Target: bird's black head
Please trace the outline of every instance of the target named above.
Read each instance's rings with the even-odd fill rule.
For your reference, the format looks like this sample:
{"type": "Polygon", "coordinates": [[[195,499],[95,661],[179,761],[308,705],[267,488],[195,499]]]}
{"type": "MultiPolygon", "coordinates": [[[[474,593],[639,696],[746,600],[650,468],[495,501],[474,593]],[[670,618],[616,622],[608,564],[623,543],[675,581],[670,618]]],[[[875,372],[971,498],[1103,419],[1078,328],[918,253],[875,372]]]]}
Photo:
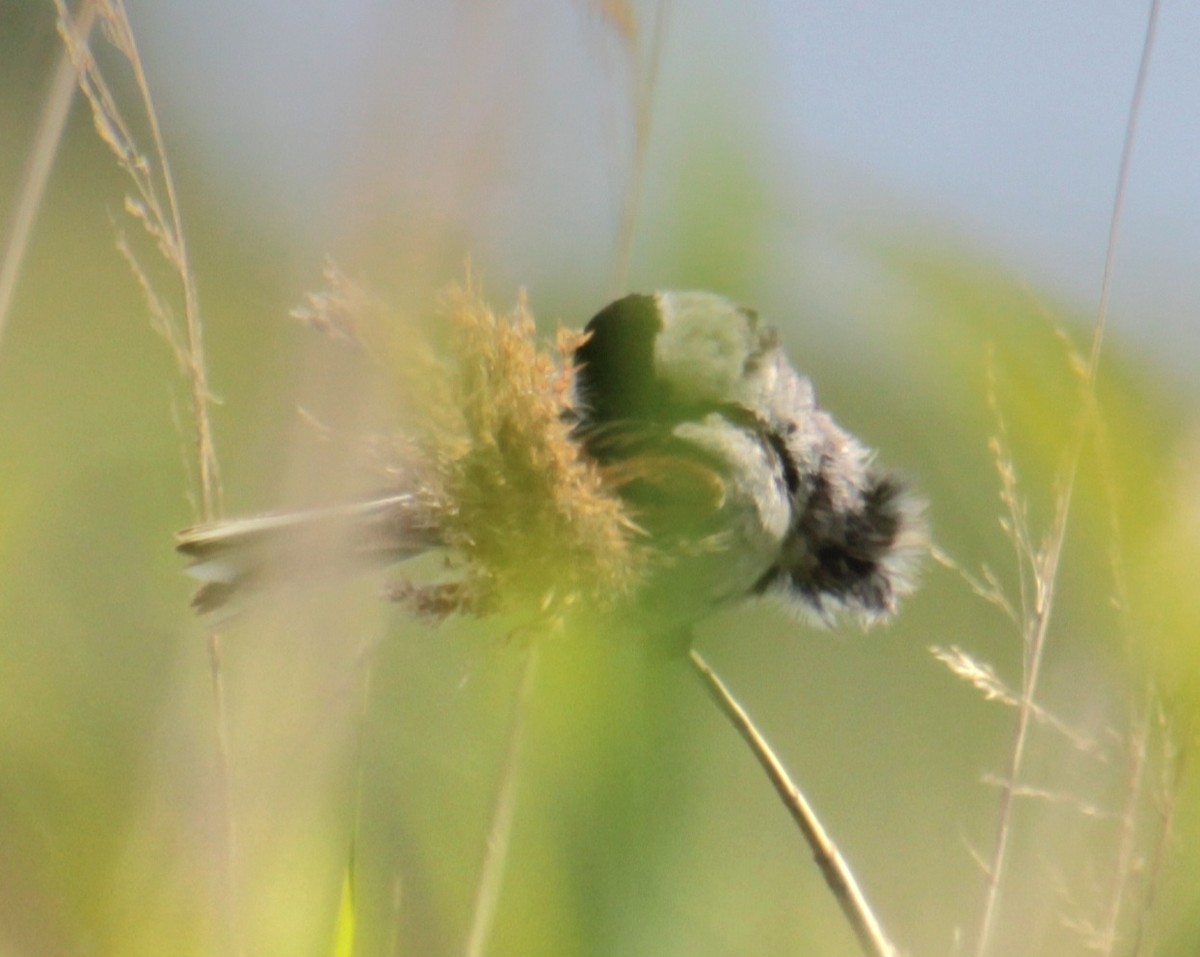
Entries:
{"type": "Polygon", "coordinates": [[[662,328],[662,319],[657,299],[654,295],[633,294],[614,301],[592,318],[585,328],[589,338],[575,351],[577,400],[589,423],[600,425],[624,419],[655,418],[668,403],[665,386],[658,378],[655,366],[655,345],[662,328]]]}

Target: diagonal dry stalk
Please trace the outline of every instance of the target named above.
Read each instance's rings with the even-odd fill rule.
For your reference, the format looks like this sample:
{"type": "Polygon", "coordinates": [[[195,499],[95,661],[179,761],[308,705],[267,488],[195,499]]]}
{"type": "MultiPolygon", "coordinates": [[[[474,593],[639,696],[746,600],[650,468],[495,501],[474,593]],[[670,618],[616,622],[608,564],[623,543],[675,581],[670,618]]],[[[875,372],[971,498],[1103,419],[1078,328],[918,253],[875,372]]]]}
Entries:
{"type": "MultiPolygon", "coordinates": [[[[202,320],[195,277],[190,263],[180,204],[150,88],[123,0],[87,0],[77,21],[63,0],[54,0],[60,33],[77,85],[89,103],[96,131],[127,175],[134,190],[125,199],[125,211],[151,239],[178,286],[183,315],[182,327],[122,235],[117,242],[144,294],[154,328],[169,346],[189,388],[199,489],[198,518],[211,522],[221,511],[220,475],[209,408],[212,398],[207,379],[202,320]],[[149,131],[152,149],[144,152],[89,46],[90,30],[83,30],[84,19],[97,16],[105,38],[129,66],[140,101],[141,120],[149,131]]],[[[224,909],[231,950],[236,953],[242,950],[234,916],[237,893],[237,834],[233,810],[229,732],[225,699],[220,634],[210,629],[207,641],[211,682],[214,700],[220,783],[225,824],[224,909]]]]}
{"type": "Polygon", "coordinates": [[[622,195],[610,291],[613,297],[625,291],[633,252],[634,240],[642,195],[650,133],[653,116],[653,105],[670,11],[670,0],[657,0],[652,28],[645,52],[639,50],[638,22],[629,5],[622,0],[590,0],[617,35],[630,64],[632,90],[631,101],[633,139],[628,177],[622,195]]]}
{"type": "MultiPolygon", "coordinates": [[[[1016,709],[1020,704],[1020,694],[1006,684],[989,664],[971,655],[956,645],[930,647],[929,652],[955,676],[971,685],[982,694],[985,700],[997,702],[1016,709]]],[[[1040,704],[1034,702],[1031,706],[1033,716],[1039,724],[1054,731],[1077,750],[1090,755],[1101,761],[1108,761],[1108,756],[1104,749],[1093,737],[1078,730],[1040,704]]]]}
{"type": "Polygon", "coordinates": [[[815,860],[857,939],[865,957],[898,957],[899,952],[888,938],[845,860],[803,793],[793,781],[771,747],[724,683],[698,651],[691,649],[689,660],[712,699],[751,749],[809,845],[815,860]]]}
{"type": "Polygon", "coordinates": [[[1125,902],[1130,889],[1130,879],[1137,866],[1135,859],[1139,834],[1137,824],[1146,781],[1153,724],[1150,712],[1154,696],[1152,688],[1146,695],[1145,713],[1138,716],[1129,736],[1132,754],[1132,762],[1126,788],[1125,798],[1120,815],[1120,833],[1107,912],[1096,939],[1096,949],[1106,957],[1113,957],[1117,951],[1119,925],[1125,910],[1125,902]]]}
{"type": "MultiPolygon", "coordinates": [[[[45,189],[60,145],[76,87],[76,69],[69,51],[64,49],[44,103],[13,214],[11,230],[0,258],[0,340],[2,340],[13,298],[29,241],[45,193],[45,189]]],[[[96,20],[97,4],[91,0],[84,0],[74,24],[74,44],[86,46],[96,20]]]]}
{"type": "Polygon", "coordinates": [[[471,924],[464,950],[465,957],[484,957],[500,896],[516,808],[517,789],[520,775],[520,759],[526,721],[532,696],[537,664],[537,647],[532,645],[527,649],[523,672],[514,705],[506,756],[496,797],[478,884],[472,910],[471,924]]]}
{"type": "MultiPolygon", "coordinates": [[[[1175,819],[1178,812],[1184,774],[1196,741],[1196,726],[1193,718],[1183,730],[1178,743],[1164,735],[1166,745],[1165,764],[1157,796],[1157,826],[1153,848],[1145,867],[1147,878],[1137,914],[1138,917],[1132,941],[1127,951],[1130,957],[1141,957],[1152,952],[1152,945],[1149,921],[1157,903],[1168,849],[1175,830],[1175,819]]],[[[1158,717],[1160,726],[1166,722],[1161,712],[1158,717]]]]}
{"type": "MultiPolygon", "coordinates": [[[[1144,837],[1142,823],[1144,805],[1155,797],[1150,791],[1150,775],[1156,743],[1170,748],[1172,744],[1170,732],[1163,723],[1154,721],[1156,712],[1161,713],[1161,696],[1157,680],[1149,679],[1140,693],[1132,693],[1128,704],[1130,728],[1124,736],[1128,765],[1125,798],[1120,814],[1120,832],[1114,855],[1107,912],[1103,914],[1091,941],[1093,949],[1107,957],[1115,957],[1121,944],[1120,926],[1133,893],[1135,880],[1143,873],[1143,862],[1137,846],[1144,837]]],[[[1108,429],[1102,419],[1096,418],[1095,439],[1109,515],[1110,559],[1115,601],[1126,637],[1126,655],[1131,663],[1136,660],[1134,630],[1128,618],[1131,605],[1125,563],[1113,453],[1108,429]]],[[[1149,910],[1138,914],[1138,924],[1145,923],[1149,910]]],[[[1144,881],[1152,884],[1156,877],[1151,873],[1144,881]]],[[[1083,360],[1079,359],[1075,366],[1083,368],[1083,360]]]]}
{"type": "Polygon", "coordinates": [[[209,408],[212,398],[207,381],[202,322],[194,273],[190,265],[187,242],[175,184],[147,78],[123,0],[97,0],[100,23],[105,37],[129,65],[140,100],[141,113],[152,140],[149,154],[140,149],[133,125],[127,120],[88,44],[79,40],[81,34],[64,0],[54,0],[63,41],[74,67],[79,87],[89,102],[97,131],[127,174],[135,191],[126,198],[125,210],[151,238],[176,279],[183,308],[182,331],[162,298],[157,295],[145,272],[132,260],[136,277],[148,297],[157,330],[166,339],[189,384],[194,425],[200,492],[200,519],[210,522],[220,510],[220,481],[209,408]]]}
{"type": "Polygon", "coordinates": [[[1032,573],[1032,603],[1025,609],[1023,633],[1024,655],[1021,695],[1010,754],[1004,778],[992,855],[986,869],[986,890],[975,950],[976,957],[985,957],[990,952],[996,920],[998,900],[1006,870],[1016,791],[1021,777],[1054,602],[1060,566],[1082,454],[1097,417],[1097,385],[1122,216],[1129,179],[1138,120],[1157,28],[1161,0],[1151,0],[1139,67],[1130,103],[1109,229],[1097,316],[1093,328],[1084,378],[1083,408],[1067,461],[1063,485],[1046,541],[1039,549],[1030,551],[1028,538],[1017,533],[1023,515],[1009,502],[1019,562],[1032,573]]]}

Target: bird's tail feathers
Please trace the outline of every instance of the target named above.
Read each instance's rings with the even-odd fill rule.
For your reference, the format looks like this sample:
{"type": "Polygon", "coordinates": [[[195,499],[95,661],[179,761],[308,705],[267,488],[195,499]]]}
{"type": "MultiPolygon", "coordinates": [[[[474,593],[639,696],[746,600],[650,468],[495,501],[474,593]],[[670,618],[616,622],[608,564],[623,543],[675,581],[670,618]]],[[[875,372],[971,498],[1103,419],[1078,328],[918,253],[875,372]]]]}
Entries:
{"type": "Polygon", "coordinates": [[[186,572],[201,583],[192,605],[203,614],[225,607],[236,596],[267,579],[311,578],[341,567],[384,566],[406,560],[441,545],[440,524],[433,503],[419,493],[401,493],[379,497],[349,505],[226,520],[194,526],[176,533],[176,549],[190,559],[186,572]]]}

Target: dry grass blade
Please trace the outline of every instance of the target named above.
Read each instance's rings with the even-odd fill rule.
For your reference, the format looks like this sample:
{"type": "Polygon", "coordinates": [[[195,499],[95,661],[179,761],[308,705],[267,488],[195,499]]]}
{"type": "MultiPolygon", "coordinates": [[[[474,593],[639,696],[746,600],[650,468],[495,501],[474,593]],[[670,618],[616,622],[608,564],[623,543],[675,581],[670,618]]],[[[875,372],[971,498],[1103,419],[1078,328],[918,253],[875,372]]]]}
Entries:
{"type": "Polygon", "coordinates": [[[994,573],[986,566],[982,569],[981,577],[976,577],[942,549],[935,545],[930,547],[930,556],[934,561],[958,575],[977,596],[1000,609],[1014,624],[1020,625],[1020,617],[1017,610],[1008,599],[994,573]]]}
{"type": "Polygon", "coordinates": [[[898,957],[899,952],[888,938],[842,855],[802,792],[793,781],[768,743],[757,730],[752,720],[702,656],[694,649],[689,652],[690,662],[716,704],[746,742],[770,779],[777,793],[802,832],[827,883],[867,957],[898,957]]]}
{"type": "MultiPolygon", "coordinates": [[[[1138,821],[1147,771],[1152,725],[1149,712],[1141,717],[1131,735],[1132,761],[1124,805],[1120,816],[1121,834],[1115,863],[1109,907],[1102,927],[1098,928],[1096,938],[1098,951],[1109,957],[1116,953],[1119,927],[1135,866],[1137,842],[1139,834],[1138,821]]],[[[1147,696],[1147,701],[1153,701],[1153,690],[1147,696]]]]}
{"type": "Polygon", "coordinates": [[[984,775],[981,780],[984,784],[999,788],[1011,789],[1013,796],[1017,798],[1038,800],[1050,804],[1065,805],[1073,808],[1084,817],[1102,820],[1113,820],[1119,816],[1076,795],[1051,789],[1022,784],[1014,787],[1008,782],[993,775],[984,775]]]}
{"type": "Polygon", "coordinates": [[[525,725],[533,690],[537,664],[537,651],[534,645],[527,650],[524,671],[517,694],[501,782],[497,794],[482,867],[472,910],[472,922],[464,952],[465,957],[483,957],[499,900],[515,814],[521,750],[525,725]]]}
{"type": "MultiPolygon", "coordinates": [[[[18,202],[13,214],[12,224],[0,262],[0,340],[2,340],[13,298],[30,237],[61,140],[76,87],[76,70],[70,49],[65,47],[45,101],[21,185],[17,191],[18,202]]],[[[70,46],[74,48],[86,48],[97,15],[97,3],[88,0],[82,6],[74,23],[70,46]]]]}
{"type": "MultiPolygon", "coordinates": [[[[1033,605],[1024,630],[1025,660],[1021,693],[1010,756],[1005,774],[991,862],[987,872],[987,885],[975,948],[975,957],[985,957],[990,953],[1000,893],[1008,857],[1015,790],[1019,785],[1055,595],[1061,558],[1068,526],[1083,449],[1097,416],[1097,382],[1121,222],[1132,163],[1133,147],[1157,29],[1161,0],[1150,0],[1140,62],[1129,107],[1106,248],[1106,256],[1097,313],[1086,370],[1083,404],[1077,430],[1068,458],[1054,517],[1043,545],[1038,549],[1031,564],[1035,592],[1033,605]]],[[[1020,550],[1028,550],[1029,537],[1020,528],[1024,512],[1007,502],[1020,550]]]]}
{"type": "MultiPolygon", "coordinates": [[[[1030,594],[1034,587],[1031,583],[1031,577],[1036,581],[1035,567],[1038,561],[1036,548],[1029,528],[1027,509],[1023,498],[1020,494],[1015,462],[1010,448],[1008,425],[998,398],[994,353],[989,349],[987,365],[987,399],[989,410],[996,424],[997,433],[988,439],[988,447],[993,459],[993,465],[1000,480],[1000,496],[1003,512],[1000,524],[1014,551],[1019,587],[1019,601],[1015,608],[1010,601],[1007,606],[1020,613],[1014,620],[1024,630],[1031,615],[1030,594]]],[[[1003,594],[997,585],[997,594],[1003,594]]]]}
{"type": "Polygon", "coordinates": [[[360,350],[365,348],[365,334],[363,328],[363,316],[379,308],[362,288],[355,284],[331,261],[324,268],[325,289],[307,294],[303,303],[289,311],[289,316],[332,340],[360,350]]]}
{"type": "MultiPolygon", "coordinates": [[[[956,676],[970,684],[984,695],[985,700],[998,702],[1011,707],[1020,706],[1020,696],[999,677],[992,666],[976,658],[957,646],[933,646],[929,650],[932,655],[956,676]]],[[[1056,731],[1080,751],[1091,755],[1103,761],[1108,760],[1105,751],[1094,739],[1076,730],[1040,705],[1033,703],[1031,707],[1035,719],[1040,723],[1056,731]]]]}
{"type": "MultiPolygon", "coordinates": [[[[1162,736],[1167,745],[1162,779],[1157,797],[1157,832],[1153,850],[1145,867],[1146,877],[1144,892],[1138,909],[1135,936],[1127,951],[1131,957],[1138,957],[1151,952],[1149,923],[1157,905],[1168,850],[1175,833],[1175,823],[1181,797],[1184,775],[1196,742],[1194,727],[1190,725],[1182,731],[1180,744],[1174,744],[1169,736],[1162,736]]],[[[1160,715],[1160,725],[1165,724],[1160,715]]]]}
{"type": "Polygon", "coordinates": [[[162,338],[170,350],[180,372],[186,375],[190,364],[186,343],[180,334],[173,312],[168,304],[159,294],[137,255],[130,245],[125,235],[119,231],[116,243],[117,250],[125,260],[132,275],[142,294],[149,316],[152,329],[162,338]]]}
{"type": "Polygon", "coordinates": [[[189,261],[181,211],[156,112],[127,13],[121,0],[111,0],[99,6],[99,15],[104,34],[124,58],[132,73],[141,104],[141,114],[151,139],[152,150],[143,151],[102,70],[63,1],[55,0],[60,32],[80,88],[90,104],[95,130],[127,174],[135,193],[125,201],[125,209],[155,245],[178,284],[178,294],[182,303],[183,329],[179,329],[170,310],[165,307],[167,298],[156,292],[148,279],[149,271],[139,265],[127,242],[122,244],[122,252],[134,267],[135,275],[150,304],[155,327],[166,340],[189,383],[195,433],[202,520],[211,521],[220,510],[220,481],[209,410],[211,399],[204,355],[203,328],[194,275],[189,261]]]}
{"type": "Polygon", "coordinates": [[[639,32],[636,18],[628,5],[618,0],[599,0],[597,6],[618,35],[630,59],[632,74],[632,88],[633,144],[629,176],[622,197],[615,258],[610,292],[615,296],[625,289],[633,252],[634,239],[640,206],[653,113],[653,103],[669,14],[669,0],[658,0],[647,49],[644,54],[638,49],[639,32]]]}
{"type": "MultiPolygon", "coordinates": [[[[154,244],[178,286],[177,294],[182,303],[183,329],[179,327],[166,297],[159,293],[124,238],[117,241],[147,299],[152,326],[166,341],[187,383],[190,396],[199,489],[199,519],[210,522],[219,514],[221,494],[219,470],[209,409],[212,396],[208,385],[202,322],[195,279],[189,260],[180,206],[148,81],[123,1],[113,0],[83,6],[83,16],[97,15],[104,34],[131,70],[145,128],[149,130],[152,147],[148,153],[140,149],[132,125],[126,119],[87,41],[91,31],[83,31],[62,0],[54,0],[60,35],[80,89],[90,104],[95,129],[129,178],[134,194],[126,199],[125,209],[154,244]]],[[[225,698],[220,634],[210,629],[207,641],[225,827],[223,910],[229,951],[239,954],[242,948],[236,922],[238,841],[230,771],[230,743],[225,698]]]]}

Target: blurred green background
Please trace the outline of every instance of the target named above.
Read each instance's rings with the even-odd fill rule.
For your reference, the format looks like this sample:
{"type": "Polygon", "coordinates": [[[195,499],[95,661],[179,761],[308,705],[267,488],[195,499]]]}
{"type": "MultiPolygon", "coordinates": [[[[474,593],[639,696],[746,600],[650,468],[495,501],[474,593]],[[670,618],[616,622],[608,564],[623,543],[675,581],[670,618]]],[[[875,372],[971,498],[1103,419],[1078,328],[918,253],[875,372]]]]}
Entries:
{"type": "MultiPolygon", "coordinates": [[[[320,283],[327,254],[411,315],[430,316],[438,290],[471,267],[498,308],[524,287],[544,324],[580,325],[619,288],[712,287],[756,306],[776,324],[824,403],[926,494],[937,543],[971,572],[989,566],[1011,594],[1019,587],[988,441],[998,430],[988,390],[1001,407],[1036,538],[1047,528],[1080,401],[1066,340],[1085,353],[1099,278],[1084,293],[1005,252],[985,223],[968,228],[833,156],[796,165],[777,135],[805,107],[827,111],[821,91],[771,88],[760,65],[722,55],[706,10],[674,6],[654,57],[654,12],[610,3],[494,12],[463,3],[444,15],[303,6],[322,36],[282,74],[239,73],[255,43],[300,54],[269,8],[232,17],[139,4],[131,10],[177,175],[205,319],[217,444],[230,514],[336,495],[357,481],[349,442],[322,437],[313,419],[349,436],[388,420],[386,390],[286,313],[320,283]],[[262,143],[211,134],[222,106],[288,132],[273,159],[262,143]],[[644,182],[629,278],[616,281],[622,199],[636,168],[644,182]],[[658,62],[661,71],[644,164],[633,161],[632,113],[658,62]],[[199,53],[184,27],[194,16],[229,44],[199,53]],[[347,75],[328,66],[346,38],[369,37],[347,75]]],[[[222,632],[219,711],[204,627],[192,615],[171,534],[196,518],[187,391],[113,242],[127,185],[78,102],[70,118],[0,345],[0,954],[328,954],[352,847],[358,955],[462,953],[521,670],[521,647],[492,623],[454,621],[435,631],[374,600],[379,581],[325,588],[262,607],[222,632]]],[[[1171,772],[1187,749],[1199,692],[1200,426],[1193,383],[1194,340],[1150,335],[1162,298],[1121,298],[1100,381],[1105,446],[1084,456],[1039,702],[1103,749],[1101,760],[1036,729],[1023,782],[1053,796],[1019,800],[994,954],[1083,955],[1111,912],[1137,728],[1148,722],[1149,756],[1137,796],[1130,882],[1112,954],[1194,955],[1200,947],[1196,784],[1171,772]],[[1159,862],[1161,819],[1175,813],[1159,862]]],[[[610,642],[563,639],[544,648],[527,732],[513,842],[489,954],[539,955],[856,954],[857,948],[803,843],[753,761],[681,662],[661,661],[615,635],[610,642]]],[[[819,632],[767,605],[727,610],[702,627],[698,640],[807,790],[895,940],[911,955],[971,953],[985,885],[972,853],[991,854],[998,800],[1015,714],[950,674],[927,649],[958,644],[1017,686],[1023,652],[1015,628],[951,571],[933,564],[896,623],[870,632],[819,632]]],[[[0,211],[10,213],[59,49],[49,5],[0,1],[0,211]]],[[[1115,127],[1095,203],[1109,205],[1121,131],[1115,127]]],[[[104,61],[132,114],[137,94],[111,51],[104,61]]],[[[1134,73],[1123,58],[1118,113],[1122,117],[1134,73]]]]}

